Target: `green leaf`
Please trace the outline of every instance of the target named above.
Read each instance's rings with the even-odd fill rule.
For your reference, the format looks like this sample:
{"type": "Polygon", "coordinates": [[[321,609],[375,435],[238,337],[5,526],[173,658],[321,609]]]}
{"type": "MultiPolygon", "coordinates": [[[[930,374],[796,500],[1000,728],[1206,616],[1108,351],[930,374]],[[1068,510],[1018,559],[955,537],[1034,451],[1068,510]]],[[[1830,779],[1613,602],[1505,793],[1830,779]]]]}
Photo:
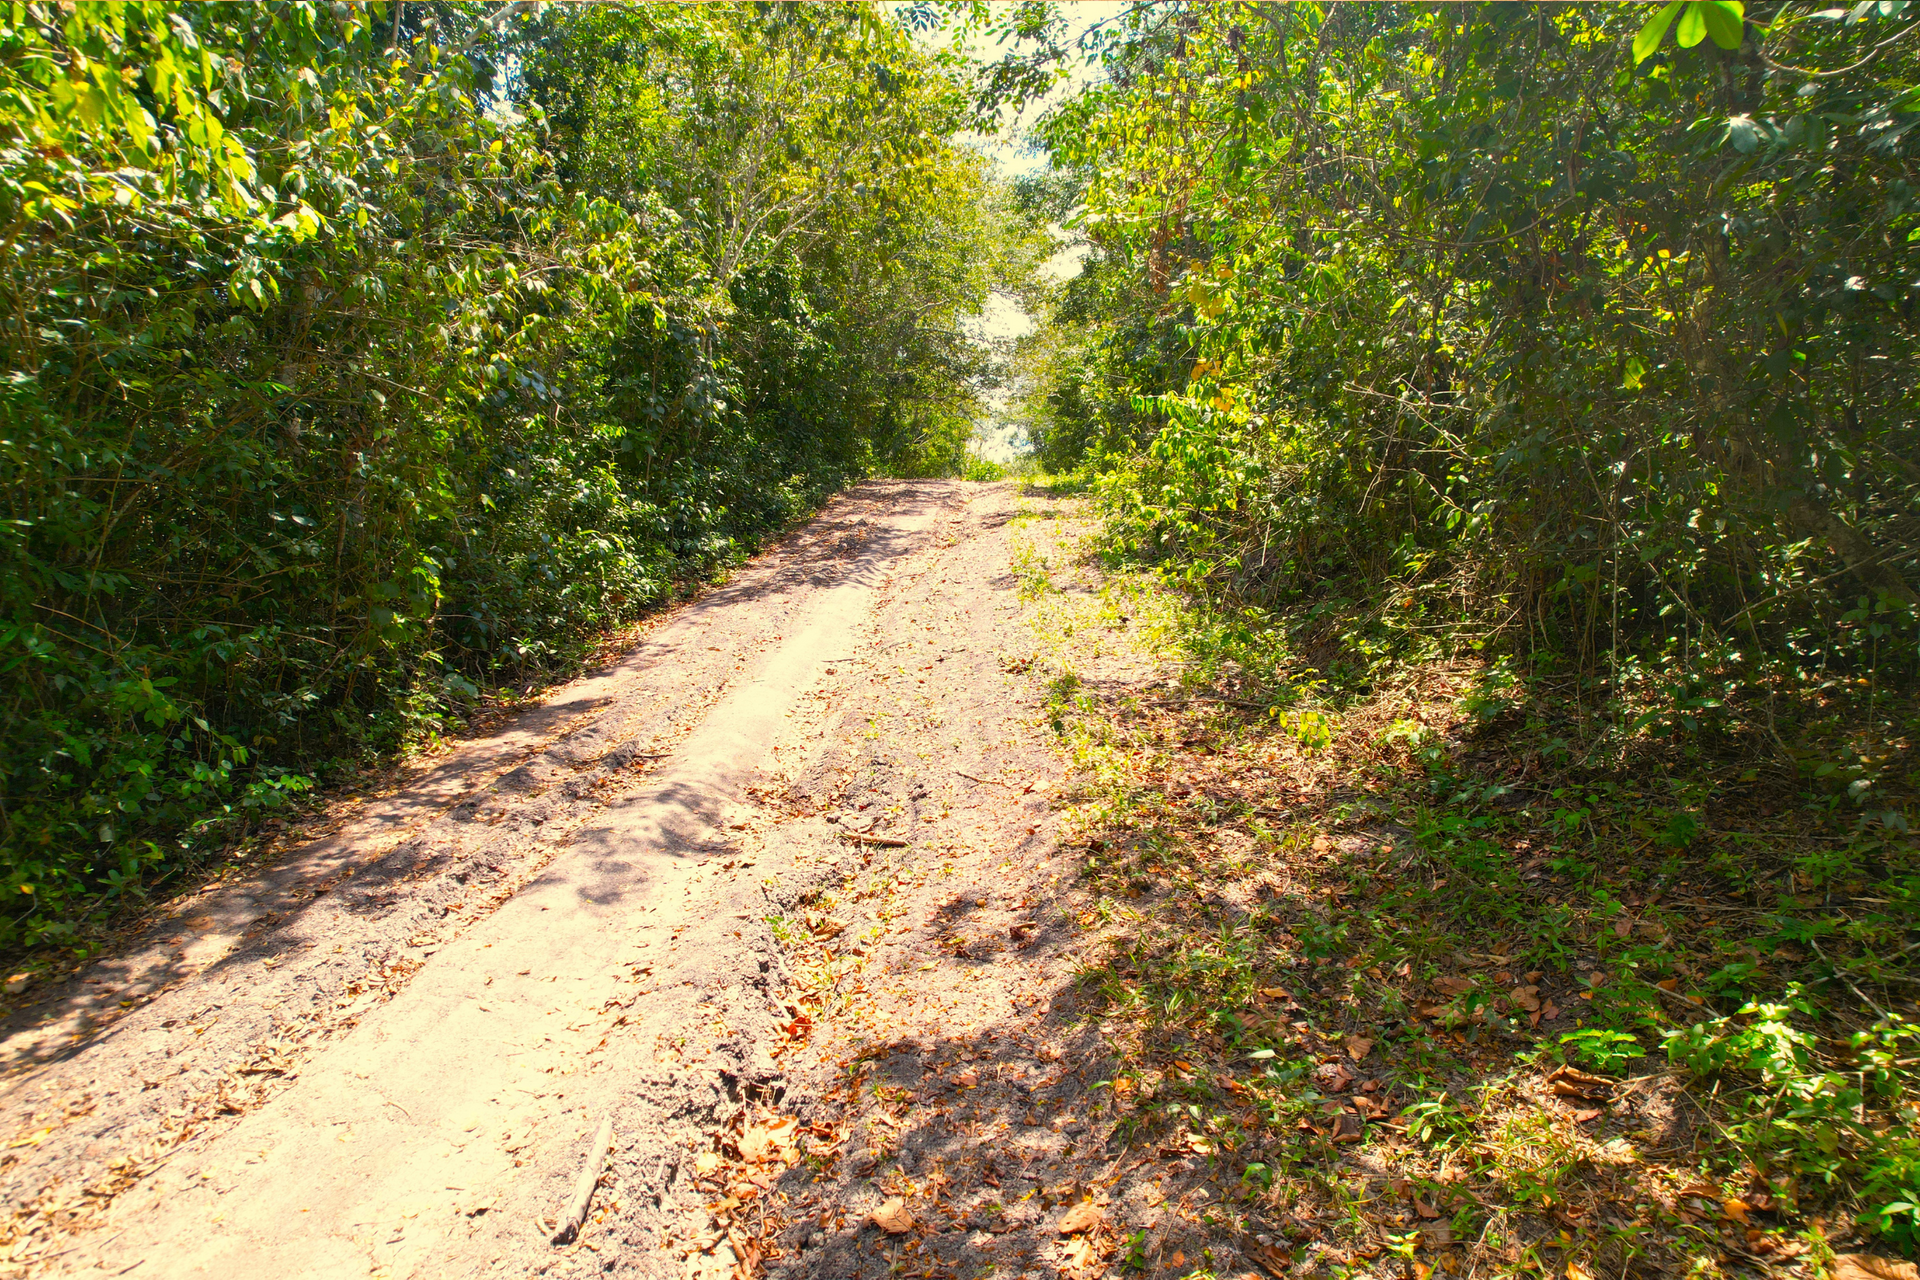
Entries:
{"type": "Polygon", "coordinates": [[[1671,0],[1645,23],[1635,37],[1632,50],[1635,65],[1643,61],[1655,51],[1682,7],[1683,0],[1671,0]]]}
{"type": "Polygon", "coordinates": [[[1700,0],[1690,0],[1682,11],[1676,32],[1677,43],[1684,48],[1691,48],[1697,45],[1705,38],[1706,30],[1704,12],[1706,5],[1700,0]]]}
{"type": "Polygon", "coordinates": [[[1704,20],[1707,33],[1720,48],[1731,50],[1738,48],[1742,42],[1744,27],[1744,5],[1737,0],[1705,0],[1699,6],[1704,20]]]}

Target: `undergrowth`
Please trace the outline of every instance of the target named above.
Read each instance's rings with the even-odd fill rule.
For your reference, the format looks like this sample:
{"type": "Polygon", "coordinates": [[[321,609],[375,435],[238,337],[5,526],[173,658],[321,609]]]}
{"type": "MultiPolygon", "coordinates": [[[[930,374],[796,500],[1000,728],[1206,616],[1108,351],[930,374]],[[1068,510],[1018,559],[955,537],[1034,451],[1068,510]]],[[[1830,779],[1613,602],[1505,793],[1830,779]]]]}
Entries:
{"type": "Polygon", "coordinates": [[[1052,694],[1049,717],[1084,781],[1072,814],[1095,903],[1080,922],[1112,943],[1083,973],[1126,1068],[1109,1083],[1132,1145],[1200,1154],[1235,1192],[1221,1219],[1281,1267],[1342,1274],[1636,1275],[1810,1273],[1847,1246],[1912,1254],[1920,1221],[1920,1145],[1915,1142],[1915,843],[1907,827],[1913,781],[1887,768],[1867,787],[1836,785],[1765,739],[1633,723],[1545,664],[1491,660],[1464,643],[1335,664],[1305,660],[1287,620],[1209,611],[1147,576],[1086,557],[1040,574],[1026,551],[1021,587],[1034,600],[1052,694]],[[1061,591],[1062,569],[1089,590],[1061,591]]]}

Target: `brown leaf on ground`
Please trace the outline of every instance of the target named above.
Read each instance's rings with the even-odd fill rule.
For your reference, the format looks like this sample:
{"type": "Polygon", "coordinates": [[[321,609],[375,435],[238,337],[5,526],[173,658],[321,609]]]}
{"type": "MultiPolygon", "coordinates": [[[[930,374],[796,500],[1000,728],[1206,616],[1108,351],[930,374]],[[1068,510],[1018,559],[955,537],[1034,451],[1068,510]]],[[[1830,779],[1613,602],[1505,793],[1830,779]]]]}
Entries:
{"type": "Polygon", "coordinates": [[[761,1164],[778,1158],[789,1163],[798,1158],[796,1141],[799,1130],[799,1121],[791,1116],[772,1118],[750,1126],[740,1139],[739,1146],[741,1157],[750,1163],[761,1164]]]}
{"type": "Polygon", "coordinates": [[[1336,843],[1332,837],[1323,834],[1314,836],[1311,846],[1313,853],[1324,853],[1332,851],[1336,848],[1336,843]]]}
{"type": "Polygon", "coordinates": [[[1431,984],[1434,989],[1449,995],[1459,995],[1473,990],[1475,984],[1469,979],[1452,976],[1443,976],[1434,979],[1431,984]]]}
{"type": "Polygon", "coordinates": [[[1314,1071],[1315,1080],[1330,1092],[1344,1092],[1351,1084],[1354,1078],[1351,1071],[1343,1063],[1337,1061],[1324,1064],[1314,1071]]]}
{"type": "Polygon", "coordinates": [[[1528,1012],[1538,1011],[1541,1007],[1541,1002],[1538,995],[1539,988],[1533,984],[1516,988],[1509,993],[1515,1003],[1528,1012]]]}
{"type": "Polygon", "coordinates": [[[1075,1234],[1090,1231],[1099,1225],[1103,1221],[1104,1215],[1101,1209],[1092,1200],[1082,1200],[1071,1206],[1062,1216],[1057,1225],[1058,1232],[1063,1235],[1075,1234]]]}
{"type": "Polygon", "coordinates": [[[1350,1057],[1357,1062],[1364,1060],[1370,1053],[1375,1044],[1374,1040],[1364,1037],[1352,1036],[1347,1038],[1345,1046],[1350,1057]]]}
{"type": "Polygon", "coordinates": [[[1263,1270],[1280,1280],[1288,1280],[1291,1274],[1292,1254],[1279,1248],[1250,1241],[1242,1245],[1242,1251],[1263,1270]]]}
{"type": "Polygon", "coordinates": [[[1439,1217],[1439,1210],[1423,1200],[1416,1200],[1414,1206],[1417,1214],[1424,1219],[1435,1219],[1439,1217]]]}
{"type": "Polygon", "coordinates": [[[892,1197],[873,1211],[872,1221],[889,1235],[903,1234],[912,1229],[916,1221],[900,1197],[892,1197]]]}
{"type": "Polygon", "coordinates": [[[1831,1280],[1920,1280],[1920,1268],[1912,1263],[1872,1255],[1854,1254],[1842,1254],[1835,1257],[1829,1272],[1831,1280]]]}
{"type": "Polygon", "coordinates": [[[1547,1080],[1552,1092],[1557,1096],[1598,1101],[1610,1096],[1614,1081],[1568,1066],[1563,1066],[1548,1074],[1547,1080]]]}

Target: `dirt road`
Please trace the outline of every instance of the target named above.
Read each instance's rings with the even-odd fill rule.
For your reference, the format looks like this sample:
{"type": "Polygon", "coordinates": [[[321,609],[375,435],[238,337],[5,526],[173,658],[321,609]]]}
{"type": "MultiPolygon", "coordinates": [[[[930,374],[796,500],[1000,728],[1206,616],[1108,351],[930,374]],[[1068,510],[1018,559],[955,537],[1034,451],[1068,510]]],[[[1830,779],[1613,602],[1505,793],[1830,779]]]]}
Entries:
{"type": "MultiPolygon", "coordinates": [[[[1033,1180],[1087,1128],[1075,1111],[1100,1063],[1072,1029],[1064,887],[1047,797],[1061,770],[1040,726],[1008,540],[1020,498],[1013,485],[892,482],[865,485],[722,587],[668,615],[635,650],[345,816],[336,832],[185,902],[136,946],[63,989],[20,999],[0,1044],[7,1140],[0,1182],[15,1213],[0,1258],[13,1274],[285,1277],[886,1272],[902,1238],[870,1224],[893,1174],[969,1158],[1033,1180]],[[923,1132],[874,1106],[889,1071],[934,1092],[979,1092],[971,1113],[923,1132]],[[550,1243],[601,1122],[611,1119],[614,1145],[578,1243],[550,1243]],[[983,1104],[990,1096],[1027,1128],[1019,1143],[983,1104]]],[[[1016,1272],[1055,1239],[1039,1218],[952,1225],[943,1243],[1016,1272]]]]}

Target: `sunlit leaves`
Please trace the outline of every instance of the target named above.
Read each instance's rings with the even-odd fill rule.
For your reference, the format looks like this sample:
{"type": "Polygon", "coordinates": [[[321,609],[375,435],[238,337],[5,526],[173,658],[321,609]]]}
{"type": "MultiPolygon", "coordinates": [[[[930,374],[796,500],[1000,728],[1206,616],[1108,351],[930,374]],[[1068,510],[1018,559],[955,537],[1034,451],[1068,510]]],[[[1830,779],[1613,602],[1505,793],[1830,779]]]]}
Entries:
{"type": "Polygon", "coordinates": [[[1634,37],[1632,51],[1634,61],[1638,64],[1653,54],[1678,16],[1676,43],[1683,48],[1693,48],[1709,37],[1721,48],[1731,50],[1739,47],[1743,36],[1744,4],[1739,0],[1671,0],[1646,21],[1634,37]]]}

